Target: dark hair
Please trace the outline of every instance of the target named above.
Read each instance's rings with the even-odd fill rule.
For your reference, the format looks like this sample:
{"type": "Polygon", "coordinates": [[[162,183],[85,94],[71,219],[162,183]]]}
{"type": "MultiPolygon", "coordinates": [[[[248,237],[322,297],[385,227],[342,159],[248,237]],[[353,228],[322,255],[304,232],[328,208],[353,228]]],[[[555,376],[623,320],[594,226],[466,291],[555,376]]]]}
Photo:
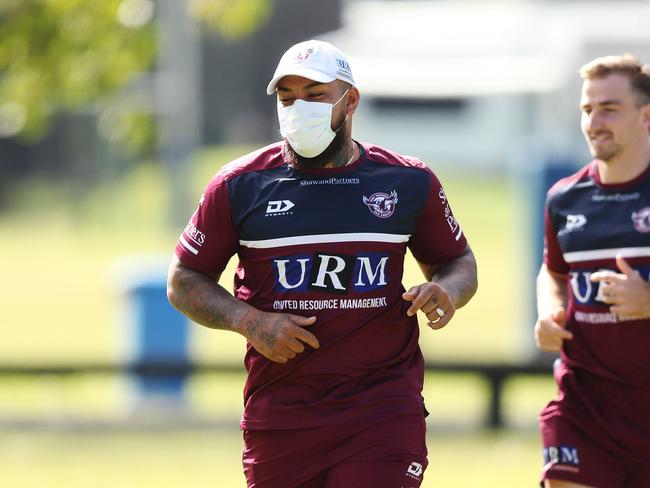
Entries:
{"type": "Polygon", "coordinates": [[[636,96],[637,105],[640,106],[650,103],[650,66],[642,64],[638,58],[631,54],[623,54],[623,55],[600,57],[591,61],[580,68],[579,72],[583,80],[590,80],[604,78],[612,74],[618,73],[626,75],[630,78],[631,87],[636,96]]]}

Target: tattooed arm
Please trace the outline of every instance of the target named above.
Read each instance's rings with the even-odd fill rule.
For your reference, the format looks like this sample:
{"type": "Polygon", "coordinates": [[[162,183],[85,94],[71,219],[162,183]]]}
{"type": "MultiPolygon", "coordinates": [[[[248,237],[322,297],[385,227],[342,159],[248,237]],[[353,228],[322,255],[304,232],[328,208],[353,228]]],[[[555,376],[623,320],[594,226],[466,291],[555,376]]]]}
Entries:
{"type": "Polygon", "coordinates": [[[210,276],[184,266],[175,255],[168,270],[167,295],[171,304],[194,321],[204,326],[215,329],[230,330],[243,335],[258,352],[272,361],[284,363],[305,350],[303,342],[317,349],[319,344],[315,336],[303,328],[315,323],[316,317],[305,317],[284,313],[269,313],[258,310],[232,296],[210,276]]]}
{"type": "Polygon", "coordinates": [[[412,302],[406,313],[411,316],[416,314],[418,310],[422,310],[426,315],[429,321],[428,325],[434,329],[439,329],[445,326],[452,318],[456,309],[465,305],[475,293],[478,285],[476,260],[468,244],[465,251],[458,257],[444,264],[435,266],[418,262],[428,282],[413,287],[402,296],[406,300],[412,302]]]}

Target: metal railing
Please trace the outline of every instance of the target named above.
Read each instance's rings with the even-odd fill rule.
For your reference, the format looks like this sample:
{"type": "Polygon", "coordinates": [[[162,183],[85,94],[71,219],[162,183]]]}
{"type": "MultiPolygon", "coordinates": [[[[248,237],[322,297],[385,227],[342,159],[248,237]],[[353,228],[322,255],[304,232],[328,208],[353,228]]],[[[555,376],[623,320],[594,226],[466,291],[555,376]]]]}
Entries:
{"type": "MultiPolygon", "coordinates": [[[[116,375],[130,375],[141,378],[152,377],[185,377],[197,373],[244,373],[243,366],[238,364],[218,363],[220,364],[190,363],[149,362],[134,364],[104,363],[95,363],[60,365],[39,365],[35,364],[25,365],[0,364],[0,376],[26,376],[30,377],[46,375],[66,376],[83,374],[116,375]]],[[[427,362],[425,368],[428,373],[474,374],[482,377],[488,385],[489,395],[488,411],[484,419],[484,426],[491,429],[504,427],[503,404],[503,386],[508,379],[518,376],[527,376],[552,377],[552,365],[539,363],[523,364],[462,362],[427,362]]]]}

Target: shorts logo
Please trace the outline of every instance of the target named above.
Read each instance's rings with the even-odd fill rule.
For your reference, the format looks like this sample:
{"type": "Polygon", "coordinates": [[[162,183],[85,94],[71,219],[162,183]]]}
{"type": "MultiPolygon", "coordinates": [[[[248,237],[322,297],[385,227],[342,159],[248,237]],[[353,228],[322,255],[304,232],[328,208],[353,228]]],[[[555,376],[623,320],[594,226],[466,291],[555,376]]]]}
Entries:
{"type": "Polygon", "coordinates": [[[378,192],[373,194],[369,197],[363,196],[363,203],[367,205],[371,213],[376,216],[382,218],[387,218],[393,215],[398,199],[396,191],[394,190],[389,194],[378,192]]]}
{"type": "Polygon", "coordinates": [[[558,464],[574,466],[579,466],[578,449],[572,446],[551,446],[543,448],[543,457],[545,466],[558,464]]]}
{"type": "Polygon", "coordinates": [[[295,204],[289,200],[280,200],[278,201],[269,201],[267,205],[265,216],[272,216],[285,215],[293,213],[288,211],[293,208],[295,204]]]}
{"type": "Polygon", "coordinates": [[[422,464],[416,462],[412,462],[408,467],[406,473],[409,476],[419,479],[423,472],[423,468],[422,464]]]}
{"type": "Polygon", "coordinates": [[[646,233],[650,232],[650,207],[646,207],[637,212],[633,212],[631,216],[635,228],[638,232],[642,233],[646,233]]]}

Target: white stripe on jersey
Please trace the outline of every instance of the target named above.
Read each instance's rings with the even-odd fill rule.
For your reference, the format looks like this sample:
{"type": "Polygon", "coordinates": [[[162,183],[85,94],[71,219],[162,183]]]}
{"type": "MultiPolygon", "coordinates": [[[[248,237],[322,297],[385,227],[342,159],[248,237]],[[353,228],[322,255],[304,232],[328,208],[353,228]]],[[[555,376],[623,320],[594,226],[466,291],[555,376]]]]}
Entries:
{"type": "Polygon", "coordinates": [[[180,240],[182,244],[184,247],[195,255],[198,255],[198,250],[189,244],[182,234],[180,237],[180,240]]]}
{"type": "Polygon", "coordinates": [[[329,243],[342,242],[373,242],[396,243],[408,242],[410,235],[404,235],[381,233],[342,233],[340,234],[332,234],[310,235],[287,237],[253,241],[240,240],[239,243],[243,246],[250,248],[271,248],[296,245],[329,243]]]}
{"type": "Polygon", "coordinates": [[[569,263],[586,261],[604,259],[614,259],[618,253],[625,258],[646,257],[650,257],[650,247],[628,247],[626,248],[621,248],[603,249],[584,251],[579,251],[564,253],[563,256],[565,262],[569,263]]]}
{"type": "Polygon", "coordinates": [[[459,225],[459,229],[458,232],[455,236],[455,240],[458,241],[460,238],[462,234],[462,230],[459,225]]]}

